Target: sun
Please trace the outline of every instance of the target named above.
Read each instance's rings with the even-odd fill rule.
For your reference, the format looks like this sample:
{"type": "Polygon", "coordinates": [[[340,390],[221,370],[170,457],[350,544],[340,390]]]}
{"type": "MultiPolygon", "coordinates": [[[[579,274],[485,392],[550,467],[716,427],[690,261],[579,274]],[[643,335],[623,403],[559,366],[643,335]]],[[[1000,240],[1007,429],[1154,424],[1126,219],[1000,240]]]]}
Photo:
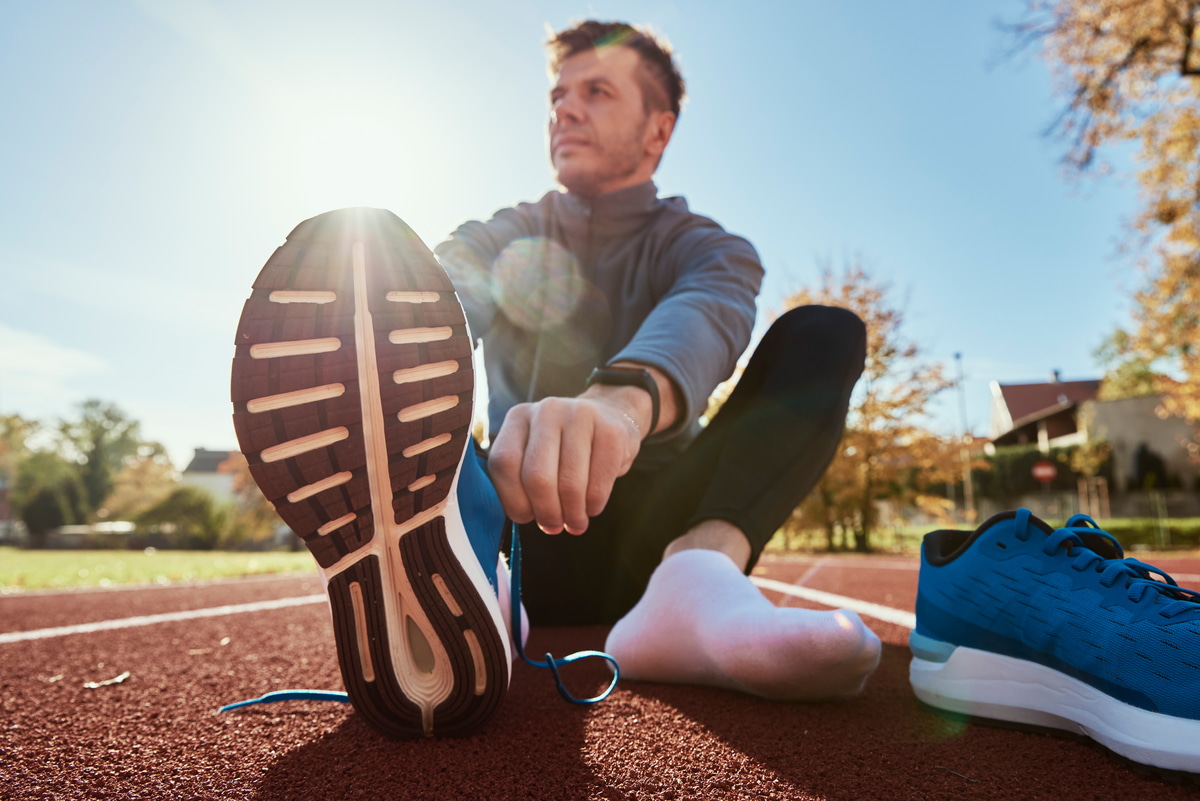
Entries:
{"type": "Polygon", "coordinates": [[[323,208],[333,208],[352,205],[385,205],[387,199],[394,196],[397,186],[414,183],[412,157],[403,147],[404,133],[410,124],[380,98],[342,95],[322,98],[322,102],[306,103],[307,111],[289,125],[288,142],[296,190],[307,205],[323,208]]]}

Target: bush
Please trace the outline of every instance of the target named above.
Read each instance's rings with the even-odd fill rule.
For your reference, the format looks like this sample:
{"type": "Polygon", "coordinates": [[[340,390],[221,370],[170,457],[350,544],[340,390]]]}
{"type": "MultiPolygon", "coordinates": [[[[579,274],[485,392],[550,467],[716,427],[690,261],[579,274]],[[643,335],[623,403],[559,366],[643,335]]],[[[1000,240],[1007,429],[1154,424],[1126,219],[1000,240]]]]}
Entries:
{"type": "Polygon", "coordinates": [[[228,526],[228,512],[220,507],[209,493],[196,487],[184,485],[177,488],[162,501],[137,517],[136,522],[139,534],[147,535],[153,532],[161,533],[173,547],[194,550],[209,550],[215,548],[222,539],[228,526]]]}
{"type": "Polygon", "coordinates": [[[1171,548],[1200,548],[1200,518],[1169,518],[1161,521],[1167,530],[1167,540],[1164,544],[1160,538],[1160,521],[1156,518],[1120,518],[1104,521],[1098,521],[1103,529],[1111,534],[1128,550],[1134,545],[1146,545],[1152,548],[1158,548],[1164,545],[1171,548]]]}
{"type": "MultiPolygon", "coordinates": [[[[1051,448],[1047,455],[1039,451],[1036,445],[997,447],[995,454],[982,457],[991,465],[989,470],[973,471],[973,484],[976,496],[1001,501],[1040,491],[1043,486],[1031,476],[1034,463],[1045,459],[1054,463],[1058,471],[1056,477],[1049,487],[1052,491],[1077,491],[1078,479],[1085,477],[1071,468],[1072,458],[1079,447],[1051,448]]],[[[1097,475],[1107,479],[1112,487],[1112,468],[1111,459],[1106,459],[1097,475]]]]}

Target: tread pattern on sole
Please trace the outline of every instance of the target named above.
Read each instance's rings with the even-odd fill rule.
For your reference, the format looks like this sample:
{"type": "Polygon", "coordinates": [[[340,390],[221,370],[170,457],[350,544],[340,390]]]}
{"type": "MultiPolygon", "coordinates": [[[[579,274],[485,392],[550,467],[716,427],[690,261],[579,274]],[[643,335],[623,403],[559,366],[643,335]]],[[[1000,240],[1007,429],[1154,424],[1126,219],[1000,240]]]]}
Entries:
{"type": "MultiPolygon", "coordinates": [[[[397,580],[377,556],[376,521],[383,514],[399,525],[447,500],[466,444],[472,420],[473,364],[464,316],[450,281],[427,248],[397,216],[380,209],[349,209],[320,215],[298,225],[260,271],[239,322],[231,382],[234,428],[253,477],[282,518],[303,540],[322,569],[341,564],[328,583],[343,678],[354,705],[372,726],[390,736],[409,738],[429,734],[429,722],[396,682],[392,655],[405,622],[386,620],[387,598],[397,580]],[[392,500],[391,510],[373,508],[362,398],[376,381],[382,412],[382,435],[392,500]],[[360,376],[361,355],[356,350],[356,299],[365,296],[375,345],[369,360],[378,376],[360,376]],[[360,650],[354,597],[366,618],[367,650],[360,650]],[[364,680],[360,654],[370,653],[374,681],[364,680]],[[355,258],[367,265],[355,278],[355,258]],[[370,546],[373,552],[355,560],[354,555],[370,546]]],[[[506,690],[508,671],[506,650],[487,607],[449,545],[444,519],[437,517],[400,536],[399,551],[386,561],[400,568],[452,663],[453,689],[433,712],[433,734],[467,734],[492,714],[506,690]],[[460,615],[447,606],[446,591],[460,615]]]]}
{"type": "MultiPolygon", "coordinates": [[[[505,694],[506,654],[486,609],[465,574],[445,545],[443,521],[439,518],[408,533],[400,542],[406,571],[421,604],[448,653],[454,677],[454,691],[433,713],[435,733],[441,736],[460,736],[472,733],[496,711],[505,694]],[[458,616],[444,603],[432,576],[439,575],[456,602],[458,616]],[[482,664],[476,665],[466,636],[472,631],[482,650],[482,664]],[[483,693],[475,693],[477,675],[481,670],[486,677],[483,693]]],[[[383,593],[389,591],[381,577],[378,559],[371,555],[331,579],[329,590],[339,659],[344,683],[352,703],[372,727],[389,736],[402,739],[421,738],[425,733],[421,710],[404,696],[395,682],[378,680],[393,673],[391,636],[396,636],[383,619],[383,593]],[[361,589],[367,616],[368,648],[376,680],[370,683],[364,679],[350,586],[356,582],[361,589]]]]}

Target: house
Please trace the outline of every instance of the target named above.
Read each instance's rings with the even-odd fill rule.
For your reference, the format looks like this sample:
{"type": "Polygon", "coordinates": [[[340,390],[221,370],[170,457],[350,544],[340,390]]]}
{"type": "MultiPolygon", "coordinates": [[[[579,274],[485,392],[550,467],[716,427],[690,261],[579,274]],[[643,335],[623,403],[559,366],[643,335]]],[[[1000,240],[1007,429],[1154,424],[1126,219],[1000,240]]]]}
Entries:
{"type": "Polygon", "coordinates": [[[1037,444],[1041,452],[1049,452],[1050,447],[1063,447],[1084,442],[1086,437],[1079,423],[1080,404],[1097,399],[1101,382],[1097,379],[1062,381],[1058,371],[1054,371],[1051,381],[1045,383],[1003,384],[993,381],[991,387],[993,398],[990,437],[992,447],[1037,444]]]}
{"type": "Polygon", "coordinates": [[[206,490],[219,502],[232,502],[235,498],[233,486],[234,474],[227,470],[222,470],[222,465],[237,451],[219,450],[210,450],[203,448],[196,448],[192,459],[181,474],[181,483],[206,490]]]}
{"type": "Polygon", "coordinates": [[[1163,501],[1174,515],[1187,516],[1200,512],[1200,465],[1190,458],[1189,443],[1194,447],[1196,431],[1186,420],[1161,413],[1161,397],[1152,395],[1111,400],[1099,400],[1100,380],[1062,381],[1056,370],[1050,381],[1043,383],[1013,384],[991,383],[993,398],[990,438],[986,451],[994,454],[997,447],[1035,445],[1045,454],[1053,447],[1066,447],[1093,442],[1107,442],[1111,446],[1112,494],[1123,497],[1112,508],[1125,516],[1162,515],[1163,501]],[[1160,501],[1150,497],[1159,492],[1160,501]]]}
{"type": "Polygon", "coordinates": [[[1160,396],[1144,396],[1105,401],[1088,401],[1081,405],[1080,416],[1087,440],[1100,440],[1110,442],[1114,484],[1119,490],[1179,488],[1185,490],[1200,490],[1200,465],[1191,460],[1187,445],[1194,435],[1193,427],[1184,419],[1160,414],[1160,396]]]}

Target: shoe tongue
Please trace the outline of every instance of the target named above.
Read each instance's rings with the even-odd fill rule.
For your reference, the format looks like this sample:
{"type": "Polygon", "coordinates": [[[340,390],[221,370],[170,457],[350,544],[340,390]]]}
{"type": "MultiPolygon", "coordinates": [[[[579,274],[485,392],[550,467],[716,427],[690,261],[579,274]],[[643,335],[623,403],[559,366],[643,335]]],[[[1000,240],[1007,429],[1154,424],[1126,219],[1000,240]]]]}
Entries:
{"type": "Polygon", "coordinates": [[[1124,559],[1124,552],[1120,545],[1114,540],[1104,535],[1080,532],[1078,534],[1086,547],[1106,559],[1124,559]]]}

